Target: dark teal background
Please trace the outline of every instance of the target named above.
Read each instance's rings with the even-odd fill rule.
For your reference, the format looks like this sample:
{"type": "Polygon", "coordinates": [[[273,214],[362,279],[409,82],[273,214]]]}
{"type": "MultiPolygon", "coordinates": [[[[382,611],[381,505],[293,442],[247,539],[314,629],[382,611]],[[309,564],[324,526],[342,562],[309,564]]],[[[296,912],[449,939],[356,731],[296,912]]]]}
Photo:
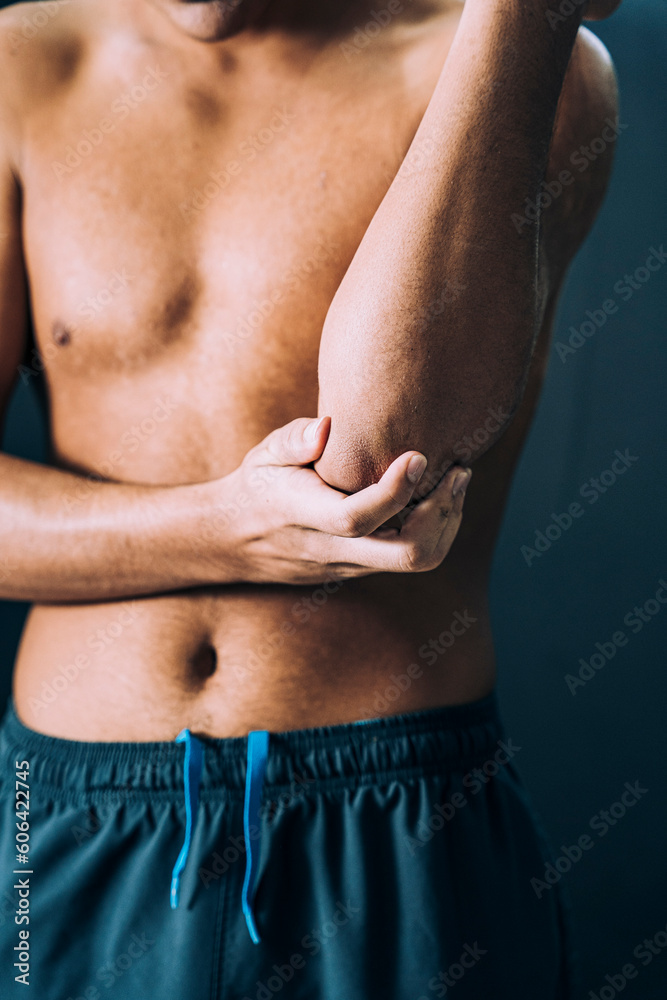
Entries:
{"type": "MultiPolygon", "coordinates": [[[[634,636],[622,621],[628,612],[654,596],[660,576],[667,580],[665,401],[665,310],[667,306],[667,264],[624,303],[612,286],[643,263],[652,247],[667,243],[667,126],[665,71],[667,64],[667,1],[627,0],[611,20],[593,26],[614,56],[621,85],[621,121],[629,126],[620,139],[611,190],[594,230],[573,267],[560,308],[551,362],[540,408],[514,484],[495,563],[492,585],[492,606],[500,670],[500,692],[509,736],[523,748],[516,758],[555,848],[573,844],[590,829],[590,818],[619,799],[625,782],[639,781],[648,793],[602,838],[593,832],[594,848],[561,877],[573,901],[585,974],[584,1000],[595,994],[630,961],[640,972],[622,991],[623,1000],[667,1000],[667,949],[644,968],[633,955],[634,947],[667,927],[667,677],[665,651],[667,606],[634,636]],[[608,298],[615,298],[620,309],[563,364],[554,346],[608,298]],[[581,502],[586,514],[528,566],[520,550],[574,501],[581,502]],[[573,695],[564,677],[571,674],[620,628],[630,642],[573,695]],[[615,449],[628,450],[639,459],[593,506],[580,496],[581,486],[610,466],[615,449]]],[[[31,388],[19,387],[12,402],[4,446],[11,452],[41,461],[45,453],[44,433],[31,388]]],[[[5,665],[0,704],[9,690],[11,666],[26,608],[0,603],[0,662],[5,665]]]]}

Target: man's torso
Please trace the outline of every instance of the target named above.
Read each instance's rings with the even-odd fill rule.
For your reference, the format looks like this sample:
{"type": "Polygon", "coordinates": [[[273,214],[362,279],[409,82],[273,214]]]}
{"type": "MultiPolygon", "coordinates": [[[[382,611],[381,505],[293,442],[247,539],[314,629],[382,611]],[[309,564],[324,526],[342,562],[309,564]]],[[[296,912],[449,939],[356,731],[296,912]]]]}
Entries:
{"type": "MultiPolygon", "coordinates": [[[[56,463],[83,473],[120,481],[167,485],[208,480],[230,473],[268,432],[298,416],[316,415],[318,339],[329,304],[420,123],[454,36],[461,5],[442,3],[437,13],[403,12],[376,33],[368,18],[316,46],[297,38],[235,39],[216,47],[190,42],[174,50],[148,31],[128,30],[127,8],[75,3],[58,9],[50,24],[14,54],[25,108],[21,140],[24,240],[38,356],[46,369],[56,463]]],[[[318,588],[238,585],[96,604],[33,607],[16,667],[15,698],[25,723],[55,735],[86,739],[169,739],[182,727],[219,736],[318,725],[481,698],[494,684],[494,659],[486,596],[489,566],[511,475],[534,409],[548,346],[545,332],[538,342],[524,401],[508,433],[476,462],[459,536],[449,557],[436,571],[408,576],[381,574],[318,588]]],[[[497,418],[490,410],[489,419],[459,451],[463,464],[475,458],[497,418]]],[[[70,511],[97,486],[92,478],[62,504],[70,511]]]]}

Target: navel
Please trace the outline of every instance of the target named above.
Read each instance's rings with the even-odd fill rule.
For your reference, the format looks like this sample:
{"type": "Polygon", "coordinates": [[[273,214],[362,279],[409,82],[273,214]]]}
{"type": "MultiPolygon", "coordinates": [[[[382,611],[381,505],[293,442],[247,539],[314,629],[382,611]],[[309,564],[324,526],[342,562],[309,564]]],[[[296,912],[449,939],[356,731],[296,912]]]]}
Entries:
{"type": "Polygon", "coordinates": [[[204,684],[216,671],[218,664],[217,651],[210,643],[203,643],[190,658],[188,666],[188,684],[193,688],[198,688],[204,684]]]}

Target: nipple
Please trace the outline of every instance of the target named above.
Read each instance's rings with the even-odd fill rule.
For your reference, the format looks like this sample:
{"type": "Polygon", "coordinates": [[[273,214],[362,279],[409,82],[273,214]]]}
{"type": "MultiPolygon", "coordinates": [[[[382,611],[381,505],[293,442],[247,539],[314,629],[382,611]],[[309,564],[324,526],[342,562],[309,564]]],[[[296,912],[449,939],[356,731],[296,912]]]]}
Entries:
{"type": "Polygon", "coordinates": [[[52,329],[52,338],[55,343],[60,346],[67,346],[71,340],[71,334],[69,330],[62,321],[58,320],[54,322],[52,329]]]}

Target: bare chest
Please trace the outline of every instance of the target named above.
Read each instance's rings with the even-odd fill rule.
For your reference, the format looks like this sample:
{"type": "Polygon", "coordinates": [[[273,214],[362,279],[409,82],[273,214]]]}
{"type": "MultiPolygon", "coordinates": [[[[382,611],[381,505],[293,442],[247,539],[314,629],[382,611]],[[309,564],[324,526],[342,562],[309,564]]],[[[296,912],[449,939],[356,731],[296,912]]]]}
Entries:
{"type": "Polygon", "coordinates": [[[57,323],[56,342],[68,341],[61,355],[63,368],[128,368],[195,343],[224,357],[252,350],[251,343],[272,337],[288,316],[314,329],[400,163],[424,109],[412,94],[383,91],[380,79],[375,93],[358,94],[350,84],[340,92],[291,83],[271,92],[260,85],[249,95],[239,83],[229,99],[216,87],[203,92],[157,62],[127,79],[99,82],[94,94],[69,97],[46,130],[36,138],[26,165],[24,213],[27,257],[39,337],[49,339],[57,323]]]}
{"type": "Polygon", "coordinates": [[[24,233],[38,348],[51,390],[55,433],[63,453],[90,452],[93,436],[84,447],[79,405],[108,428],[119,411],[130,412],[148,383],[189,395],[188,420],[202,428],[209,421],[229,427],[249,414],[254,438],[296,415],[315,411],[320,331],[330,302],[415,133],[444,59],[441,52],[410,81],[402,64],[369,74],[360,62],[334,76],[323,72],[275,79],[269,74],[211,82],[168,60],[136,61],[132,68],[105,65],[89,70],[87,88],[77,87],[30,127],[25,167],[24,233]]]}

